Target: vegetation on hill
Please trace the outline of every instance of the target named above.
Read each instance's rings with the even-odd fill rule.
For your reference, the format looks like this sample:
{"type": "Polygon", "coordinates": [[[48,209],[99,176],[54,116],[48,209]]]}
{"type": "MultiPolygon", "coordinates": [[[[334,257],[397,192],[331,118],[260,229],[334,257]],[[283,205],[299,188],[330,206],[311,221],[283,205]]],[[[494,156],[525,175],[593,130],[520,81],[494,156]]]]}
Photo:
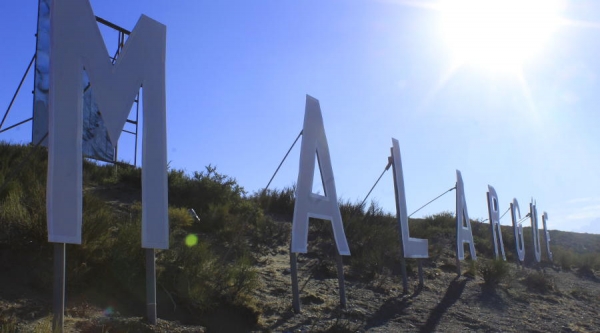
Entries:
{"type": "MultiPolygon", "coordinates": [[[[295,188],[286,188],[249,194],[231,177],[221,174],[211,165],[203,171],[190,173],[180,170],[170,170],[168,176],[169,188],[170,250],[157,251],[157,275],[159,298],[159,317],[208,326],[224,310],[235,310],[247,327],[258,327],[261,311],[253,295],[260,286],[256,268],[262,256],[289,244],[295,188]],[[195,221],[188,212],[192,207],[201,219],[195,221]]],[[[120,165],[101,165],[85,160],[84,168],[83,239],[81,245],[68,245],[67,250],[67,283],[68,297],[110,306],[109,310],[143,316],[145,296],[144,253],[141,247],[141,169],[120,165]]],[[[47,154],[43,148],[0,144],[0,271],[9,273],[3,278],[18,279],[24,285],[44,295],[50,295],[52,283],[51,246],[47,241],[45,205],[47,154]]],[[[343,202],[340,207],[352,256],[344,258],[348,279],[367,281],[400,275],[401,255],[396,218],[373,203],[367,208],[355,203],[343,202]]],[[[411,236],[430,240],[430,258],[424,262],[427,268],[455,271],[454,251],[455,221],[453,213],[445,212],[421,219],[409,220],[411,236]]],[[[552,247],[556,263],[564,270],[572,270],[591,278],[600,267],[600,243],[597,236],[551,231],[552,247]]],[[[480,274],[489,285],[496,285],[507,277],[507,263],[490,260],[493,256],[489,224],[472,221],[477,254],[483,260],[468,267],[472,275],[480,274]]],[[[314,273],[324,276],[335,276],[335,247],[329,221],[311,220],[309,235],[309,251],[320,258],[314,273]]],[[[513,228],[501,227],[508,261],[515,262],[513,228]]],[[[19,327],[19,320],[9,311],[0,316],[0,333],[19,327]]],[[[525,228],[527,262],[531,263],[531,228],[525,228]]],[[[407,260],[409,274],[414,275],[416,266],[414,260],[407,260]]],[[[538,285],[543,276],[531,276],[532,285],[538,285]]],[[[0,293],[11,294],[6,285],[0,293]]]]}
{"type": "MultiPolygon", "coordinates": [[[[246,312],[249,323],[256,322],[257,312],[249,295],[257,286],[256,272],[253,268],[257,255],[276,243],[285,241],[289,229],[266,217],[258,206],[233,179],[219,173],[210,165],[206,170],[189,175],[181,170],[169,170],[169,190],[170,250],[157,251],[157,277],[160,301],[171,303],[173,307],[163,307],[161,316],[200,324],[204,318],[220,307],[238,308],[246,312]],[[194,208],[200,217],[200,221],[194,221],[187,208],[194,208]]],[[[82,245],[67,245],[67,289],[69,295],[79,294],[91,301],[109,303],[115,302],[114,311],[127,312],[143,315],[145,296],[145,284],[144,253],[141,247],[141,169],[126,166],[100,165],[86,160],[84,164],[84,187],[82,245]]],[[[52,270],[51,261],[51,245],[47,242],[45,198],[47,154],[40,148],[2,144],[0,148],[0,181],[13,177],[0,192],[0,224],[2,228],[0,235],[0,266],[2,270],[16,272],[23,268],[23,258],[29,258],[36,268],[23,277],[29,286],[46,294],[51,294],[52,270]],[[22,166],[16,165],[31,153],[22,166]]]]}

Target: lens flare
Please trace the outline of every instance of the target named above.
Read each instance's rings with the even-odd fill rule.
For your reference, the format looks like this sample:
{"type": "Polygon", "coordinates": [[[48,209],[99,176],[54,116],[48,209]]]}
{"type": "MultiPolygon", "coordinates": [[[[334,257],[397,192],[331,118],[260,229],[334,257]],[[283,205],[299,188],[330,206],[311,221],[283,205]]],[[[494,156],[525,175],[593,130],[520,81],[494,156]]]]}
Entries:
{"type": "Polygon", "coordinates": [[[458,62],[480,65],[495,70],[520,70],[524,62],[529,60],[540,51],[545,43],[557,28],[564,5],[562,0],[491,0],[487,1],[471,0],[446,0],[441,3],[441,8],[444,34],[458,62]]]}
{"type": "Polygon", "coordinates": [[[185,242],[186,246],[191,247],[195,246],[198,242],[198,238],[197,236],[193,234],[190,234],[185,238],[185,242]]]}
{"type": "Polygon", "coordinates": [[[114,309],[110,306],[103,310],[104,317],[105,316],[110,316],[114,314],[114,309]]]}

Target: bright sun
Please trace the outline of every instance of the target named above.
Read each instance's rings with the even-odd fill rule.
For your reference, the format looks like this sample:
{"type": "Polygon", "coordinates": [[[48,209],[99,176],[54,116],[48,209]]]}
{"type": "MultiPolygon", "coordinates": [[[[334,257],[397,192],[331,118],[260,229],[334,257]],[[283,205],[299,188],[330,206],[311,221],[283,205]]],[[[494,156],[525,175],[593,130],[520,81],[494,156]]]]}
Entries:
{"type": "Polygon", "coordinates": [[[442,0],[441,9],[444,36],[451,48],[457,65],[470,64],[481,66],[494,71],[516,71],[522,68],[523,63],[535,55],[557,27],[560,19],[559,14],[562,8],[560,0],[442,0]]]}

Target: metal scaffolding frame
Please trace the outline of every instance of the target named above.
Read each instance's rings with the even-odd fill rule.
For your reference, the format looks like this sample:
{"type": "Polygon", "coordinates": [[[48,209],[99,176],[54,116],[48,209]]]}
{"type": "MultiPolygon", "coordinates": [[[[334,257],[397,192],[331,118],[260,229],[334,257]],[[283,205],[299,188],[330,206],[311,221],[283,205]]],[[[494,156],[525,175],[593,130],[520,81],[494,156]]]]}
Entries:
{"type": "MultiPolygon", "coordinates": [[[[6,110],[0,123],[0,133],[8,131],[33,120],[33,106],[32,109],[32,117],[23,120],[4,128],[3,127],[15,101],[37,57],[37,51],[35,52],[29,63],[6,110]]],[[[113,29],[118,32],[117,50],[114,55],[110,57],[112,63],[115,63],[123,49],[126,39],[132,32],[100,17],[96,16],[96,20],[98,23],[113,29]]],[[[139,100],[140,96],[139,92],[134,101],[135,105],[135,118],[131,119],[127,118],[126,122],[133,125],[136,128],[132,131],[124,129],[121,131],[134,136],[134,152],[133,165],[137,166],[138,145],[139,123],[139,100]]],[[[101,160],[105,162],[116,164],[121,164],[118,160],[118,143],[115,147],[115,157],[114,161],[101,160]]],[[[84,90],[84,91],[88,89],[89,85],[84,90]]]]}

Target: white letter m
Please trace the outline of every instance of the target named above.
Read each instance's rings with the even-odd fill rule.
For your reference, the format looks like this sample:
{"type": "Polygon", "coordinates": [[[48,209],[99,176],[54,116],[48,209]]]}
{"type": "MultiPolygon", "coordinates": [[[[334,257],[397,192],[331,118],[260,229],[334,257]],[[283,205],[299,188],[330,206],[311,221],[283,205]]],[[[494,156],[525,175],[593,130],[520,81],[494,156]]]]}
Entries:
{"type": "Polygon", "coordinates": [[[48,233],[50,242],[81,244],[82,196],[82,77],[85,68],[93,88],[98,105],[113,145],[117,143],[139,88],[143,86],[142,209],[142,247],[147,248],[168,248],[168,211],[167,188],[166,137],[165,59],[166,47],[166,27],[143,15],[137,23],[116,63],[112,64],[88,0],[53,0],[51,11],[50,82],[49,115],[49,150],[47,196],[48,233]]]}

